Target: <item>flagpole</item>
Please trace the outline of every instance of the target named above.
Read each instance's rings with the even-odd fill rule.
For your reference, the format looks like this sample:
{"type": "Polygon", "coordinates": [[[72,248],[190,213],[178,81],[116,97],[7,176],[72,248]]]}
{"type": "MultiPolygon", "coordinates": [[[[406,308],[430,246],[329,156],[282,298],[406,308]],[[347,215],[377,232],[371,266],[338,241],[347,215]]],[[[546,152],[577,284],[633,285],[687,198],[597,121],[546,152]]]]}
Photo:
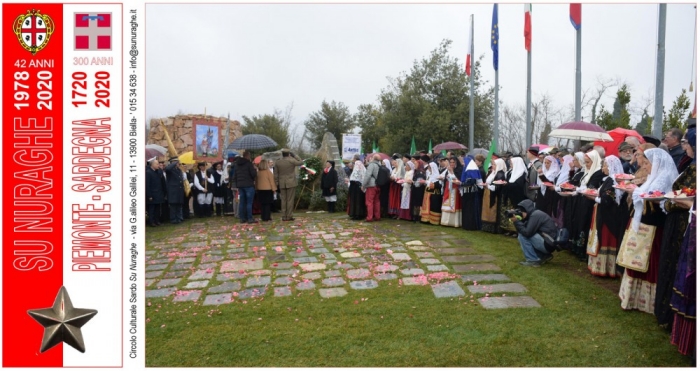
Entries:
{"type": "Polygon", "coordinates": [[[474,53],[474,17],[472,13],[471,18],[471,27],[470,38],[471,36],[470,44],[471,44],[469,52],[471,56],[470,65],[471,76],[470,77],[470,103],[469,126],[469,149],[470,151],[474,149],[474,62],[475,58],[474,53]]]}
{"type": "Polygon", "coordinates": [[[581,31],[582,27],[580,25],[576,31],[576,73],[575,80],[576,78],[575,87],[575,121],[581,121],[581,31]]]}
{"type": "Polygon", "coordinates": [[[531,115],[531,60],[531,49],[527,53],[527,77],[526,116],[526,146],[525,150],[529,149],[531,145],[532,138],[531,115]]]}
{"type": "Polygon", "coordinates": [[[494,126],[494,139],[496,142],[495,148],[498,153],[499,133],[499,124],[498,115],[499,111],[498,107],[499,99],[499,87],[498,70],[495,70],[495,103],[494,126]]]}
{"type": "Polygon", "coordinates": [[[656,74],[655,110],[652,131],[652,135],[658,138],[662,138],[663,103],[664,76],[665,62],[665,41],[666,19],[666,4],[659,4],[658,35],[658,42],[656,74]]]}

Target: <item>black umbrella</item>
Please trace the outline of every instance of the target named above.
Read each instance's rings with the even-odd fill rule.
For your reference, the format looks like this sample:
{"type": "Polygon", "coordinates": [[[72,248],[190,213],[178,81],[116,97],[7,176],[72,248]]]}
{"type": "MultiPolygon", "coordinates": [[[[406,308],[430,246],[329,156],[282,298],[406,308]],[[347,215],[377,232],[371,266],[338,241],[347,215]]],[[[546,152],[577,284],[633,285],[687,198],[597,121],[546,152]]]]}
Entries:
{"type": "Polygon", "coordinates": [[[233,141],[227,148],[227,150],[238,149],[259,149],[272,147],[276,147],[278,144],[273,140],[267,136],[259,134],[248,134],[250,135],[245,135],[233,141]]]}

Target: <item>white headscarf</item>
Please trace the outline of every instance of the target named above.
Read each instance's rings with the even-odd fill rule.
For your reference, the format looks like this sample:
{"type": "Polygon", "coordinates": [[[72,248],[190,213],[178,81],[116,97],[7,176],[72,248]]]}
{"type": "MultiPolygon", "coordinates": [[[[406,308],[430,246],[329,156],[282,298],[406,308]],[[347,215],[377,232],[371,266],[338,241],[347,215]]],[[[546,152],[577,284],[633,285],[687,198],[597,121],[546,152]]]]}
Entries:
{"type": "Polygon", "coordinates": [[[507,170],[506,165],[504,160],[500,158],[498,158],[493,161],[493,164],[495,164],[495,169],[487,178],[486,182],[489,186],[490,185],[499,171],[503,171],[504,175],[507,170]]]}
{"type": "MultiPolygon", "coordinates": [[[[556,158],[550,155],[549,155],[544,158],[550,161],[550,166],[546,170],[544,167],[544,161],[542,167],[543,171],[543,175],[544,175],[546,179],[553,183],[556,181],[560,171],[559,164],[556,158]]],[[[538,176],[537,183],[540,184],[541,192],[544,196],[546,189],[546,187],[538,176]]]]}
{"type": "Polygon", "coordinates": [[[585,154],[582,152],[575,152],[574,156],[575,156],[579,163],[581,167],[579,170],[582,168],[583,168],[585,172],[585,154]]]}
{"type": "Polygon", "coordinates": [[[594,150],[589,152],[584,155],[590,158],[592,163],[589,169],[585,167],[585,162],[581,164],[584,168],[584,175],[581,181],[581,187],[587,187],[587,184],[591,177],[594,173],[602,168],[602,164],[600,156],[598,152],[594,150]]]}
{"type": "Polygon", "coordinates": [[[391,166],[391,164],[389,160],[388,159],[384,159],[383,162],[385,167],[391,171],[393,170],[391,166]]]}
{"type": "MultiPolygon", "coordinates": [[[[618,184],[615,178],[616,175],[624,173],[624,170],[621,163],[620,159],[615,155],[611,155],[604,158],[608,168],[608,177],[612,178],[614,186],[618,184]]],[[[625,191],[619,189],[615,189],[616,197],[616,202],[619,206],[621,198],[625,191]]]]}
{"type": "Polygon", "coordinates": [[[397,165],[396,168],[394,168],[391,175],[395,177],[396,180],[404,178],[405,174],[405,164],[404,164],[402,159],[395,159],[397,165]]]}
{"type": "Polygon", "coordinates": [[[434,162],[430,162],[429,164],[430,170],[429,169],[430,172],[428,181],[429,183],[433,183],[438,182],[439,171],[438,166],[434,162]]]}
{"type": "Polygon", "coordinates": [[[645,150],[644,154],[651,164],[651,171],[646,180],[641,186],[634,190],[633,194],[634,212],[632,223],[633,230],[637,232],[640,224],[643,211],[644,200],[640,195],[653,191],[659,191],[666,193],[671,191],[674,182],[678,175],[678,172],[672,157],[667,152],[662,149],[656,148],[645,150]]]}
{"type": "Polygon", "coordinates": [[[352,181],[357,181],[362,182],[363,180],[365,175],[366,169],[364,165],[361,160],[356,160],[354,164],[353,170],[351,174],[350,179],[352,181]]]}
{"type": "Polygon", "coordinates": [[[574,157],[571,155],[566,155],[563,159],[561,169],[556,181],[556,185],[560,185],[568,181],[569,181],[569,174],[574,157]]]}
{"type": "Polygon", "coordinates": [[[523,160],[521,157],[513,157],[512,159],[511,157],[512,164],[512,168],[511,175],[509,179],[509,183],[513,183],[519,179],[522,175],[526,173],[527,170],[523,160]]]}

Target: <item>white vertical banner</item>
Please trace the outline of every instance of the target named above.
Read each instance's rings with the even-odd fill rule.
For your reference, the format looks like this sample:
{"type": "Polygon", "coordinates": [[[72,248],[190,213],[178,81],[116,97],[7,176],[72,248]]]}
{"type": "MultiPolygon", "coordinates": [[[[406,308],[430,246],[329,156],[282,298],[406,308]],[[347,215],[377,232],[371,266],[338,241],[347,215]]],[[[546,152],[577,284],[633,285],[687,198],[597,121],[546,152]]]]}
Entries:
{"type": "Polygon", "coordinates": [[[361,134],[343,134],[342,143],[342,156],[343,160],[351,160],[354,155],[360,153],[361,143],[361,134]]]}
{"type": "Polygon", "coordinates": [[[122,235],[123,227],[124,194],[122,186],[124,177],[123,160],[126,140],[122,129],[126,124],[123,117],[122,66],[123,9],[122,4],[64,4],[63,11],[64,68],[63,73],[64,118],[62,123],[64,143],[63,150],[63,216],[63,282],[75,307],[97,310],[97,314],[81,328],[86,350],[84,354],[69,346],[63,346],[63,367],[122,367],[123,353],[122,347],[124,299],[123,290],[124,247],[122,235]]]}

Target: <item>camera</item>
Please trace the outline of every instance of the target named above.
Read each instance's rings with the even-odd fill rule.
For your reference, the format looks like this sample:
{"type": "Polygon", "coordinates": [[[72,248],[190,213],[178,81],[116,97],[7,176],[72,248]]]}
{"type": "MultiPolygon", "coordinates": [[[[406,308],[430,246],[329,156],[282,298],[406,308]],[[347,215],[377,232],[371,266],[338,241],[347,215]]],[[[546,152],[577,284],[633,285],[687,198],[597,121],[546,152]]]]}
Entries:
{"type": "Polygon", "coordinates": [[[507,210],[506,213],[508,218],[513,218],[511,217],[517,216],[522,217],[522,210],[518,209],[514,209],[510,210],[507,210]]]}

